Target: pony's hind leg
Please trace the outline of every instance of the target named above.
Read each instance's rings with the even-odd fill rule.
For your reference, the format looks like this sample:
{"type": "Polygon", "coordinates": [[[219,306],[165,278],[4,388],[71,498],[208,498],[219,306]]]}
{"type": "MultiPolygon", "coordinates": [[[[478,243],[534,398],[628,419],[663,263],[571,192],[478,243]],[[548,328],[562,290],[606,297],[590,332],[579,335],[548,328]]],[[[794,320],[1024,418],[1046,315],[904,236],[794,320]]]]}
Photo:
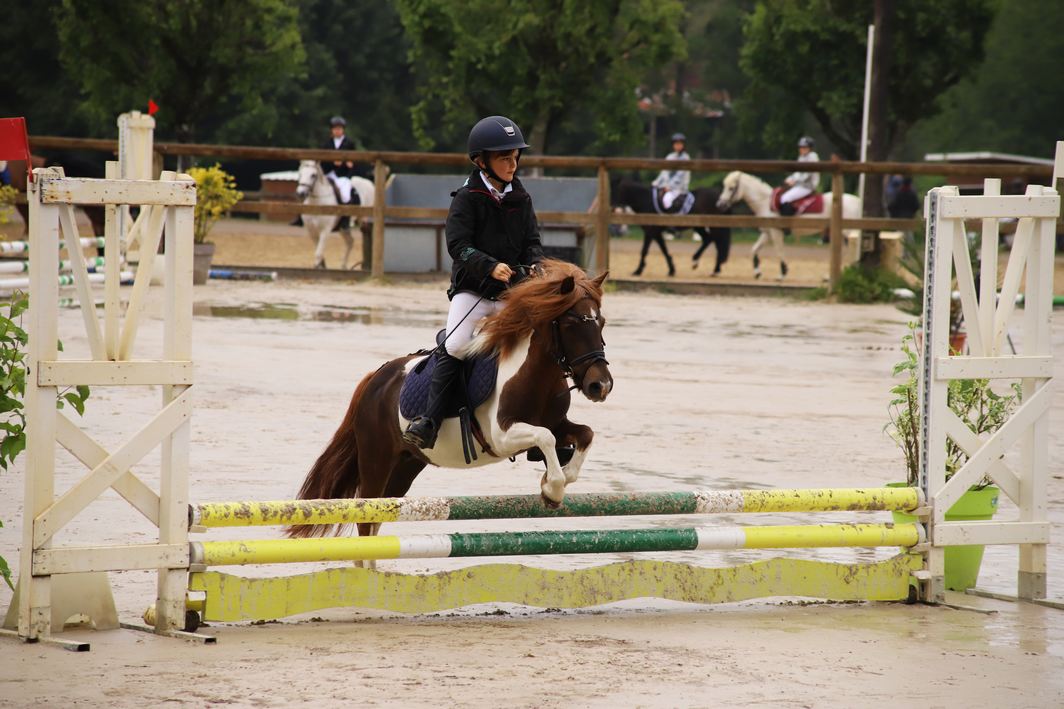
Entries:
{"type": "Polygon", "coordinates": [[[788,270],[785,258],[784,245],[784,235],[782,231],[777,229],[771,229],[771,235],[774,248],[780,263],[781,274],[780,280],[787,276],[788,270]]]}

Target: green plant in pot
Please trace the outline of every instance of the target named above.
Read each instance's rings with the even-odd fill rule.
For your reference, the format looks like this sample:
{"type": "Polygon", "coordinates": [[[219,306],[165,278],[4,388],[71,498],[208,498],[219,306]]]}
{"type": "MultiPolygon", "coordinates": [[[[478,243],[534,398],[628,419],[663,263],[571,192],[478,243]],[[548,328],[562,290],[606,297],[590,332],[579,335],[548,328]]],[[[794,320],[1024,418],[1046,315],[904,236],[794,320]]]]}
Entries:
{"type": "Polygon", "coordinates": [[[218,220],[227,215],[230,209],[243,198],[243,193],[236,189],[235,178],[216,164],[211,167],[192,167],[187,173],[196,181],[197,197],[194,213],[194,241],[195,247],[194,284],[203,284],[207,282],[209,270],[215,247],[213,243],[207,242],[206,238],[211,229],[218,220]]]}
{"type": "MultiPolygon", "coordinates": [[[[917,346],[916,323],[910,323],[909,330],[903,338],[901,348],[905,358],[893,368],[893,375],[903,379],[890,390],[893,397],[888,408],[890,421],[884,429],[903,451],[908,481],[888,484],[894,487],[918,485],[920,453],[920,428],[919,385],[920,354],[917,346]]],[[[1005,422],[1020,401],[1020,386],[1015,382],[1005,394],[994,391],[989,380],[950,380],[947,396],[948,407],[970,429],[981,436],[991,434],[1005,422]]],[[[965,493],[945,514],[946,521],[974,521],[991,519],[997,508],[999,491],[987,477],[965,493]]],[[[948,589],[961,591],[975,586],[983,554],[983,546],[949,546],[945,553],[945,584],[948,589]]],[[[947,440],[945,476],[947,480],[967,462],[969,456],[951,440],[947,440]]],[[[894,512],[894,523],[911,523],[916,519],[906,513],[894,512]]]]}

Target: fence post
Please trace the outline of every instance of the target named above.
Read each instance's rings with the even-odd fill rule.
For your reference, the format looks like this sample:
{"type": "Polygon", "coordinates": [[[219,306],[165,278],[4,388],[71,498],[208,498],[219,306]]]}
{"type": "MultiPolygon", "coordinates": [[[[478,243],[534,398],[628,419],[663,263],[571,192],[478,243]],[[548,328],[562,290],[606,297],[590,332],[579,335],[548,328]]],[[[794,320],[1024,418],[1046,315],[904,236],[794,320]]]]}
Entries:
{"type": "Polygon", "coordinates": [[[374,170],[374,193],[371,262],[371,277],[376,278],[382,278],[384,274],[384,263],[385,193],[387,168],[383,161],[378,159],[375,163],[374,170]]]}
{"type": "Polygon", "coordinates": [[[605,164],[600,164],[598,171],[597,209],[596,213],[595,232],[594,270],[597,276],[609,270],[609,249],[610,245],[609,226],[609,220],[611,212],[609,172],[605,164]]]}
{"type": "Polygon", "coordinates": [[[830,256],[829,279],[829,292],[834,293],[836,292],[841,272],[841,268],[843,240],[841,224],[844,194],[843,189],[843,174],[835,170],[832,174],[832,208],[830,218],[830,256]]]}

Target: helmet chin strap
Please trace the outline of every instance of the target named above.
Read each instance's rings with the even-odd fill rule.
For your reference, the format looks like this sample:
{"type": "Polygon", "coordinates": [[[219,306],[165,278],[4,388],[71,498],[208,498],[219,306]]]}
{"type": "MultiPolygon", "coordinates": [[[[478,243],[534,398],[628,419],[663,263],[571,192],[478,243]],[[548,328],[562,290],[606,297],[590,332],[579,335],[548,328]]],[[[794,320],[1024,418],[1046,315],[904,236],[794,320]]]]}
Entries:
{"type": "MultiPolygon", "coordinates": [[[[490,165],[490,160],[486,159],[485,153],[481,152],[479,156],[483,166],[479,164],[474,160],[474,164],[491,178],[501,183],[505,187],[513,182],[505,180],[495,173],[495,172],[490,165]]],[[[517,161],[518,165],[523,151],[518,149],[517,161]]]]}

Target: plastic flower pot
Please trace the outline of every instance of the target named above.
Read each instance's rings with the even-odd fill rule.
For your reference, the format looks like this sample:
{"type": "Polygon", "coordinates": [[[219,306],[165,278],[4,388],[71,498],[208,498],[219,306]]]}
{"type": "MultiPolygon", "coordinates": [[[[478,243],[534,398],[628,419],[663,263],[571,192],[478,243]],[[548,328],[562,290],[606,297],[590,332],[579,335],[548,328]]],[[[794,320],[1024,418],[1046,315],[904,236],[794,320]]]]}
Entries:
{"type": "MultiPolygon", "coordinates": [[[[945,551],[945,585],[948,590],[963,591],[975,587],[985,547],[981,545],[948,546],[945,551]]],[[[994,486],[970,488],[946,513],[945,518],[946,522],[959,521],[986,521],[992,518],[998,507],[1000,490],[994,486]]],[[[915,517],[906,513],[896,511],[892,513],[895,524],[912,523],[917,521],[915,517]]],[[[889,483],[887,487],[907,487],[908,483],[889,483]]]]}

